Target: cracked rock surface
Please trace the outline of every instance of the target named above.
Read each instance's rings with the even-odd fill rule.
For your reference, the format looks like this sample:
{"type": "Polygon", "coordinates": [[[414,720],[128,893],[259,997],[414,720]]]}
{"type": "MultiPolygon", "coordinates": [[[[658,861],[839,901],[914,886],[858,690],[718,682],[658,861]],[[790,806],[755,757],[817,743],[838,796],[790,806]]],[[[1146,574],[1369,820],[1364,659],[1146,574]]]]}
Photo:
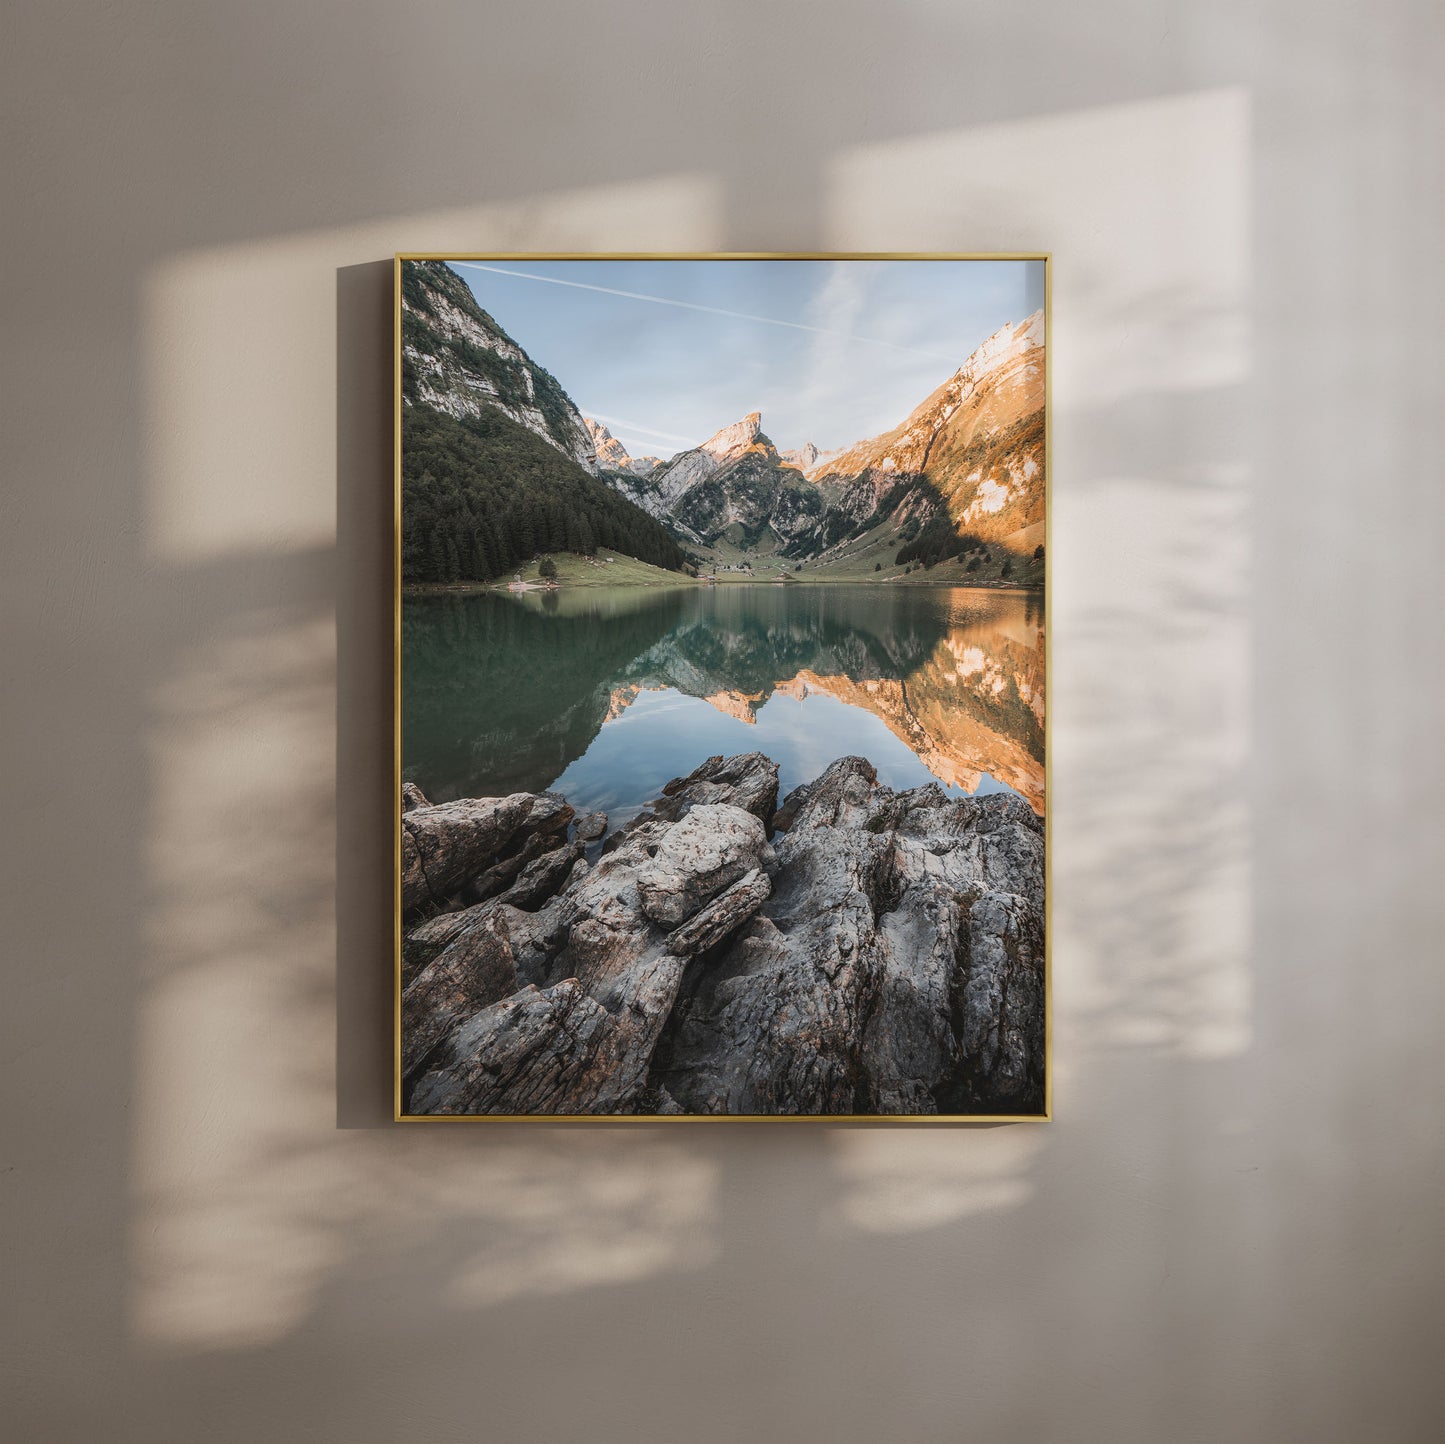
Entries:
{"type": "Polygon", "coordinates": [[[404,903],[414,918],[403,944],[403,1093],[408,1113],[959,1114],[1040,1112],[1044,1099],[1043,827],[1029,806],[1008,794],[949,799],[936,784],[894,794],[863,758],[842,758],[778,805],[777,766],[755,753],[708,760],[607,840],[591,867],[570,806],[549,793],[411,807],[404,815],[404,903]]]}
{"type": "MultiPolygon", "coordinates": [[[[464,799],[436,806],[409,805],[401,820],[403,917],[427,907],[444,910],[468,883],[516,856],[521,858],[529,844],[536,849],[554,836],[561,842],[574,811],[562,798],[549,794],[518,793],[502,798],[464,799]]],[[[422,796],[413,788],[415,799],[422,796]]]]}

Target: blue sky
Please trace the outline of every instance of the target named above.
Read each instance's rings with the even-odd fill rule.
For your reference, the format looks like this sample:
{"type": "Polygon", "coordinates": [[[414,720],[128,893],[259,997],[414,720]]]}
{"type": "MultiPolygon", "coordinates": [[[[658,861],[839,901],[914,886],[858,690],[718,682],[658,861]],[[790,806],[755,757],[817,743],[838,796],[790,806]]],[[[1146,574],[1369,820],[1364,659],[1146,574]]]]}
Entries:
{"type": "Polygon", "coordinates": [[[783,450],[811,440],[823,450],[842,447],[895,426],[999,327],[1023,318],[1043,305],[1043,263],[1007,261],[535,261],[451,262],[488,313],[539,363],[553,373],[584,414],[603,421],[633,455],[671,456],[754,410],[761,411],[764,431],[783,450]]]}

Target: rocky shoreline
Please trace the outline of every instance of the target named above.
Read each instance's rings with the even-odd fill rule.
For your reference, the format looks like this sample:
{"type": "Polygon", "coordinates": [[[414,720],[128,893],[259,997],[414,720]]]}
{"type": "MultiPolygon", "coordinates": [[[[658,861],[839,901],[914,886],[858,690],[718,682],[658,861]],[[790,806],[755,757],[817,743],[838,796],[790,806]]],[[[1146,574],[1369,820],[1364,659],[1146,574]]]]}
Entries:
{"type": "Polygon", "coordinates": [[[778,804],[778,768],[765,755],[713,757],[610,836],[603,813],[579,815],[556,793],[525,793],[431,805],[411,783],[403,790],[402,1110],[414,1114],[1038,1114],[1044,1107],[1045,1029],[1043,824],[1022,800],[1006,794],[950,800],[936,784],[894,794],[862,757],[844,757],[778,804]]]}

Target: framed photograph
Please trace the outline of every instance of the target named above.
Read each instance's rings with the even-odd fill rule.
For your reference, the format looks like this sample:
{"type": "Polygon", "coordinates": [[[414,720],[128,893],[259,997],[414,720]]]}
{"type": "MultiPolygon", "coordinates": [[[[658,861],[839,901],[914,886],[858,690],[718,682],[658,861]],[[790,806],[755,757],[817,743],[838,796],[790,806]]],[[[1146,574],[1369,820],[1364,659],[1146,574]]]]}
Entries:
{"type": "Polygon", "coordinates": [[[396,258],[396,1115],[398,1119],[848,1119],[955,1121],[1048,1118],[1051,1097],[1047,886],[1048,720],[1049,261],[1047,255],[401,255],[396,258]]]}

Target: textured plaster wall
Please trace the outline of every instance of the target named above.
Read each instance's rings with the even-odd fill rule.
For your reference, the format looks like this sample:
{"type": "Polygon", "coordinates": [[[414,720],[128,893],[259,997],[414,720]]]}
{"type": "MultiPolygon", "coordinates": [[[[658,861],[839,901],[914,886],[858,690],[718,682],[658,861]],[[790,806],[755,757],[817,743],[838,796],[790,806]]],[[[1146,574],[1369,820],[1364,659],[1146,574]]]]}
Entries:
{"type": "Polygon", "coordinates": [[[48,3],[10,6],[0,76],[4,142],[0,705],[5,737],[3,1136],[7,1436],[27,1440],[899,1441],[1430,1440],[1440,1435],[1442,1299],[1442,684],[1441,12],[1432,0],[1320,4],[566,3],[48,3]],[[1056,1122],[1046,1127],[394,1127],[387,1122],[389,253],[437,249],[1049,249],[1054,252],[1054,878],[1056,1122]]]}

